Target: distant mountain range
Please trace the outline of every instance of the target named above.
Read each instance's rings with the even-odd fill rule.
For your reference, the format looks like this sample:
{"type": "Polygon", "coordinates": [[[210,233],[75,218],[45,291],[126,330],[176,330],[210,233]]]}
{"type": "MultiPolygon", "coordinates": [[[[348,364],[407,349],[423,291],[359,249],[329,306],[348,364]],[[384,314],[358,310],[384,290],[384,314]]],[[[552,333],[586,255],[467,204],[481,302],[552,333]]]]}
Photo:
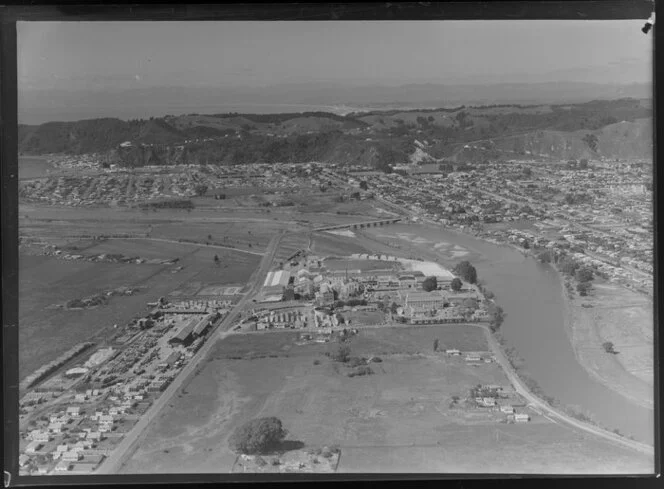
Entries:
{"type": "Polygon", "coordinates": [[[99,153],[107,155],[107,161],[124,166],[215,163],[227,165],[256,162],[304,162],[315,161],[345,164],[358,164],[382,169],[415,161],[439,162],[446,161],[481,163],[487,160],[523,159],[533,157],[558,160],[571,158],[608,159],[652,158],[652,104],[650,99],[621,98],[614,100],[599,100],[578,104],[498,104],[478,106],[463,105],[448,109],[378,110],[357,112],[344,115],[321,111],[273,114],[232,113],[176,115],[129,121],[107,118],[19,126],[19,150],[24,153],[99,153]]]}
{"type": "Polygon", "coordinates": [[[652,98],[652,85],[645,83],[623,84],[604,84],[575,82],[536,83],[460,84],[455,85],[427,84],[412,84],[396,86],[364,85],[350,85],[335,83],[293,83],[261,87],[155,87],[151,88],[75,90],[35,90],[21,89],[18,96],[19,122],[27,124],[38,124],[51,121],[71,121],[89,118],[113,117],[122,119],[147,118],[151,116],[180,115],[191,113],[219,113],[223,112],[264,113],[296,112],[321,110],[343,114],[353,110],[388,108],[441,108],[463,105],[510,104],[549,104],[580,103],[598,99],[609,100],[624,98],[652,98]]]}

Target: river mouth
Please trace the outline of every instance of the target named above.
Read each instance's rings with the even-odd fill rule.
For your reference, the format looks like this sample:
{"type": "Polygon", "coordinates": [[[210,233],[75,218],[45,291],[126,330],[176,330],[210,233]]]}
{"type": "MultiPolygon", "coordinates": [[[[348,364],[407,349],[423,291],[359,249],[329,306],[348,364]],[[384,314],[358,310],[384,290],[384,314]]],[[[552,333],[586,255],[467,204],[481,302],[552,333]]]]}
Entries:
{"type": "Polygon", "coordinates": [[[421,254],[422,258],[437,259],[442,265],[450,267],[462,260],[468,260],[476,267],[479,277],[495,295],[495,299],[507,315],[501,331],[507,345],[514,347],[524,362],[524,372],[539,384],[543,392],[557,400],[560,404],[589,417],[601,426],[611,431],[615,430],[638,441],[650,444],[654,444],[654,411],[630,400],[597,381],[579,363],[565,328],[566,310],[559,274],[550,266],[541,264],[509,247],[497,245],[441,228],[416,224],[397,224],[361,232],[367,238],[390,244],[399,254],[421,254]]]}

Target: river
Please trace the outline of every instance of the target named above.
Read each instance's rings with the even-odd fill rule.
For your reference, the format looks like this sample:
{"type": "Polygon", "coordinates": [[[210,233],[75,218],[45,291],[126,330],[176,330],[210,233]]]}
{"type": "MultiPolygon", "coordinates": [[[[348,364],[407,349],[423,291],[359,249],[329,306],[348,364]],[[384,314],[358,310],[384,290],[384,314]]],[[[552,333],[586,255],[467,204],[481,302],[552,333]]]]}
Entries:
{"type": "Polygon", "coordinates": [[[442,264],[450,266],[466,258],[476,267],[479,277],[495,295],[495,300],[505,311],[506,317],[501,330],[508,346],[513,346],[524,360],[525,370],[541,387],[546,394],[554,397],[564,404],[586,413],[609,430],[617,429],[625,435],[632,435],[637,441],[654,444],[654,411],[634,404],[622,396],[593,379],[576,359],[572,345],[565,329],[565,308],[560,279],[557,273],[551,266],[542,264],[506,246],[499,246],[441,228],[419,225],[400,224],[367,230],[367,235],[372,235],[383,241],[410,242],[405,248],[429,257],[435,245],[443,257],[442,264]]]}

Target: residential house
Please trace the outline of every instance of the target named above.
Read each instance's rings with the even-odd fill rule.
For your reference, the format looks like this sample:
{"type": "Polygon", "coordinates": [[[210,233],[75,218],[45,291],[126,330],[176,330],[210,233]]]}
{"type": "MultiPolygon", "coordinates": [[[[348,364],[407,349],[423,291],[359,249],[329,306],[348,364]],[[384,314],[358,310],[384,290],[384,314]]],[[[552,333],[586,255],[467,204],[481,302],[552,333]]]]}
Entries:
{"type": "Polygon", "coordinates": [[[63,458],[63,462],[70,462],[77,461],[83,458],[83,456],[80,452],[80,451],[71,450],[69,451],[64,453],[62,457],[63,458]]]}
{"type": "Polygon", "coordinates": [[[70,406],[66,408],[66,413],[72,416],[79,416],[81,412],[81,407],[79,406],[70,406]]]}
{"type": "Polygon", "coordinates": [[[56,465],[55,470],[55,471],[60,472],[70,471],[69,470],[72,464],[68,461],[62,460],[56,465]]]}

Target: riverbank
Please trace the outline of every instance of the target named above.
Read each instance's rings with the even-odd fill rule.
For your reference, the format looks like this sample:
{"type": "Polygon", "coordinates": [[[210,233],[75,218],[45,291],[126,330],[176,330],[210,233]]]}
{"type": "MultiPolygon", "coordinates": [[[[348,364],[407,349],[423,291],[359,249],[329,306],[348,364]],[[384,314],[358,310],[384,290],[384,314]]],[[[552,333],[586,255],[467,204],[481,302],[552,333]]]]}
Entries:
{"type": "Polygon", "coordinates": [[[561,276],[561,284],[565,307],[565,329],[573,348],[577,360],[594,379],[637,405],[650,409],[654,408],[653,373],[652,304],[640,295],[613,284],[599,283],[593,285],[593,291],[588,297],[569,297],[565,290],[564,281],[561,276]],[[613,343],[617,354],[607,353],[602,346],[607,341],[613,343]]]}
{"type": "MultiPolygon", "coordinates": [[[[593,379],[637,405],[649,409],[654,409],[653,328],[652,301],[645,296],[614,283],[597,278],[593,282],[593,290],[588,297],[580,297],[576,291],[571,299],[565,289],[565,278],[561,271],[555,270],[561,282],[561,292],[565,307],[564,315],[566,332],[577,360],[593,379]],[[613,343],[618,354],[607,353],[602,346],[607,341],[613,343]]],[[[484,237],[476,233],[467,233],[457,230],[450,231],[499,246],[510,248],[528,257],[535,259],[534,252],[513,244],[484,237]]]]}
{"type": "MultiPolygon", "coordinates": [[[[503,330],[508,345],[516,350],[525,363],[519,374],[534,380],[542,387],[537,391],[542,399],[555,399],[555,405],[577,419],[590,421],[626,436],[652,445],[653,411],[629,399],[592,375],[578,360],[570,336],[565,329],[565,298],[561,291],[561,275],[551,266],[543,266],[537,259],[529,261],[528,256],[535,258],[536,251],[523,249],[511,243],[495,241],[491,236],[482,237],[472,233],[449,229],[437,223],[420,223],[417,228],[395,225],[384,230],[371,233],[373,243],[408,241],[403,250],[423,257],[436,254],[438,258],[431,258],[451,267],[460,261],[434,246],[439,242],[459,244],[471,253],[465,257],[477,267],[479,277],[486,287],[496,293],[496,302],[503,305],[507,316],[503,330]]],[[[632,320],[625,320],[623,326],[627,335],[633,334],[629,327],[632,320]]],[[[617,310],[623,308],[625,301],[616,299],[613,305],[617,310]]],[[[597,353],[604,353],[601,342],[593,344],[597,353]]],[[[623,293],[624,288],[608,283],[618,292],[623,293]]],[[[604,283],[599,277],[592,282],[597,285],[604,283]]],[[[628,378],[626,385],[636,383],[628,378]]],[[[643,301],[647,297],[638,295],[643,301]]]]}

